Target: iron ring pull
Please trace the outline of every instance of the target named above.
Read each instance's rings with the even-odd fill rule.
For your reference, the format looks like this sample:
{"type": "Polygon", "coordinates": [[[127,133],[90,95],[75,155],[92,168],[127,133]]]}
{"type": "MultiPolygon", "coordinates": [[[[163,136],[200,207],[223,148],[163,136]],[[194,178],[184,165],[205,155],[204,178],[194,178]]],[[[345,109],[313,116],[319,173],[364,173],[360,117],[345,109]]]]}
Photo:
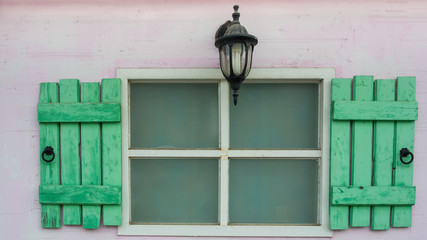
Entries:
{"type": "Polygon", "coordinates": [[[46,146],[43,152],[42,151],[42,155],[41,155],[43,160],[46,162],[50,162],[54,160],[55,156],[53,148],[50,146],[46,146]],[[49,160],[48,161],[45,157],[45,155],[49,155],[47,156],[53,155],[51,159],[49,160]]]}
{"type": "Polygon", "coordinates": [[[404,164],[409,164],[413,162],[414,158],[414,156],[412,152],[411,152],[406,148],[402,148],[400,151],[400,161],[404,164]],[[406,162],[401,158],[406,157],[409,155],[411,156],[411,159],[407,162],[406,162]]]}

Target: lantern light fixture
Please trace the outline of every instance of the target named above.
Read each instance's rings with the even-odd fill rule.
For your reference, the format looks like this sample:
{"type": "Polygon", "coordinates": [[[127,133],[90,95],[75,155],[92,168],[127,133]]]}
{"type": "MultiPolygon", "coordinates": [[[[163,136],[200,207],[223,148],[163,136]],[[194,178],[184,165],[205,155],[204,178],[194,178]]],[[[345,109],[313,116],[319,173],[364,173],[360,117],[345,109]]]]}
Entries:
{"type": "Polygon", "coordinates": [[[235,4],[234,8],[234,12],[232,15],[233,21],[229,20],[219,27],[215,36],[215,45],[219,50],[220,66],[223,74],[233,91],[233,97],[234,105],[237,105],[238,91],[242,83],[248,75],[251,69],[253,49],[258,42],[256,37],[248,33],[245,27],[241,25],[239,21],[240,13],[238,12],[239,6],[235,4]]]}

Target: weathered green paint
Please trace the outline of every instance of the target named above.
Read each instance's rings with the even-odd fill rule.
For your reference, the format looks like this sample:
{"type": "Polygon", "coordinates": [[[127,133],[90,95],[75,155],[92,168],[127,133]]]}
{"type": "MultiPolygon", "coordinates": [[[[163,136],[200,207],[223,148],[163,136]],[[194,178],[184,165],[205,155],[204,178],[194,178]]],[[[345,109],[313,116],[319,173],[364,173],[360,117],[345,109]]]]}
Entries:
{"type": "MultiPolygon", "coordinates": [[[[362,186],[366,187],[371,185],[372,159],[372,141],[373,121],[354,121],[353,124],[352,144],[351,179],[352,185],[357,186],[362,186]]],[[[353,80],[353,100],[358,101],[373,101],[373,76],[355,76],[353,80]]],[[[350,207],[350,225],[353,227],[361,227],[370,225],[370,207],[360,206],[350,207]]]]}
{"type": "MultiPolygon", "coordinates": [[[[331,118],[330,133],[330,186],[349,186],[350,158],[350,121],[336,121],[331,118]]],[[[341,229],[348,229],[349,211],[349,206],[333,206],[331,205],[329,210],[330,220],[330,229],[336,230],[341,229]]],[[[347,100],[351,100],[351,79],[332,79],[332,101],[347,100]]]]}
{"type": "MultiPolygon", "coordinates": [[[[61,123],[60,131],[61,135],[61,177],[63,185],[80,185],[81,183],[80,159],[79,155],[80,131],[79,123],[61,123]]],[[[75,79],[62,79],[60,82],[60,103],[68,103],[79,102],[80,98],[80,89],[79,80],[75,79]]],[[[63,221],[65,225],[81,225],[81,205],[70,205],[68,206],[63,206],[63,221]]]]}
{"type": "Polygon", "coordinates": [[[38,104],[38,121],[41,122],[120,122],[120,103],[98,103],[92,102],[90,103],[62,103],[42,104],[38,104]]]}
{"type": "MultiPolygon", "coordinates": [[[[102,165],[103,176],[102,174],[103,185],[110,186],[121,186],[121,170],[122,172],[121,163],[122,159],[121,138],[121,122],[115,123],[102,123],[102,154],[103,158],[102,165]]],[[[121,102],[121,79],[103,79],[101,84],[102,90],[101,102],[121,102]]],[[[103,225],[121,225],[122,210],[121,205],[117,205],[113,206],[103,206],[103,225]]]]}
{"type": "MultiPolygon", "coordinates": [[[[59,185],[60,181],[59,160],[59,124],[55,123],[39,123],[40,149],[40,185],[59,185]],[[56,155],[55,159],[51,162],[47,163],[42,159],[41,154],[44,150],[46,146],[52,146],[56,155]]],[[[47,205],[41,204],[41,226],[44,228],[59,228],[61,224],[60,205],[47,205]]],[[[58,102],[58,83],[40,83],[40,90],[39,103],[54,103],[58,102]]]]}
{"type": "MultiPolygon", "coordinates": [[[[395,170],[393,177],[393,186],[413,186],[413,166],[417,160],[416,157],[413,163],[406,165],[400,162],[400,148],[408,148],[414,154],[414,135],[415,131],[414,126],[414,121],[398,121],[395,126],[395,140],[394,163],[395,170]]],[[[411,102],[415,101],[415,88],[416,82],[415,77],[398,77],[397,82],[397,101],[407,101],[411,102]]],[[[411,227],[412,207],[410,206],[403,206],[401,207],[392,207],[392,213],[391,226],[396,227],[411,227]]]]}
{"type": "Polygon", "coordinates": [[[334,205],[351,205],[355,206],[362,205],[415,205],[415,187],[376,186],[363,187],[353,186],[348,187],[332,187],[331,202],[334,205]]]}
{"type": "Polygon", "coordinates": [[[377,101],[373,102],[355,101],[335,101],[333,104],[333,120],[387,120],[391,121],[398,120],[417,120],[418,116],[418,102],[391,102],[377,101]]]}
{"type": "MultiPolygon", "coordinates": [[[[373,165],[373,186],[391,186],[392,180],[392,169],[394,149],[394,121],[376,121],[374,124],[374,152],[373,156],[374,160],[373,165]]],[[[395,82],[394,78],[389,80],[375,80],[375,101],[381,101],[382,104],[386,101],[395,102],[395,82]]],[[[372,209],[371,229],[376,230],[384,230],[389,229],[390,221],[390,214],[391,206],[374,206],[372,209]]]]}
{"type": "Polygon", "coordinates": [[[63,204],[82,205],[80,204],[89,205],[121,204],[121,187],[111,186],[77,185],[45,185],[47,186],[39,185],[39,202],[43,204],[63,204]]]}
{"type": "MultiPolygon", "coordinates": [[[[101,134],[100,123],[81,123],[81,150],[82,172],[82,185],[101,185],[101,134]]],[[[82,206],[83,222],[83,228],[94,229],[99,228],[100,220],[101,206],[89,206],[86,205],[82,206]]],[[[96,103],[100,101],[100,88],[99,83],[81,83],[81,103],[96,103]]]]}

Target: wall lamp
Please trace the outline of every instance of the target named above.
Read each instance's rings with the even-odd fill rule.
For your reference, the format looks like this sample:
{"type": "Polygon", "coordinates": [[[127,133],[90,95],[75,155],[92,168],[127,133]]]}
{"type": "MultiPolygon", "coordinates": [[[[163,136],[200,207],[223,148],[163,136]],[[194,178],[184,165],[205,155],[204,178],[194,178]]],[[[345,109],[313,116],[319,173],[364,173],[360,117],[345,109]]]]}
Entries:
{"type": "Polygon", "coordinates": [[[215,45],[219,50],[220,66],[223,74],[233,91],[234,106],[237,104],[238,91],[242,83],[248,75],[251,69],[253,49],[258,42],[257,38],[254,36],[249,34],[244,26],[240,25],[239,19],[240,15],[238,11],[239,5],[234,5],[234,12],[232,15],[234,21],[229,21],[229,20],[219,27],[215,36],[215,45]]]}

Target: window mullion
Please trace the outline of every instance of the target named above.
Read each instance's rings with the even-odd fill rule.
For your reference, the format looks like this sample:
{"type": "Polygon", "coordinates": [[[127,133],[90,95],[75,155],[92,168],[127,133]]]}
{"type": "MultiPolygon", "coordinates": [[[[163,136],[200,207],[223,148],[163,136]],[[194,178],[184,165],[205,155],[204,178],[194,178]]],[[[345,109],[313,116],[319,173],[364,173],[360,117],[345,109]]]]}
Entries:
{"type": "Polygon", "coordinates": [[[129,149],[128,154],[129,158],[178,158],[176,157],[183,158],[219,158],[222,153],[220,150],[198,149],[193,150],[167,149],[158,150],[152,149],[129,149]]]}
{"type": "Polygon", "coordinates": [[[221,80],[219,84],[219,102],[220,110],[219,108],[220,124],[220,148],[224,151],[228,151],[230,142],[229,140],[230,138],[230,114],[230,110],[229,87],[227,81],[223,80],[221,80]]]}
{"type": "Polygon", "coordinates": [[[219,215],[220,225],[228,225],[228,216],[229,204],[228,200],[229,188],[229,178],[228,174],[229,170],[229,161],[228,156],[230,127],[229,114],[230,103],[229,98],[229,88],[228,84],[225,80],[221,80],[219,84],[219,101],[220,110],[219,108],[220,122],[220,143],[221,153],[219,179],[220,179],[219,198],[219,215]]]}

